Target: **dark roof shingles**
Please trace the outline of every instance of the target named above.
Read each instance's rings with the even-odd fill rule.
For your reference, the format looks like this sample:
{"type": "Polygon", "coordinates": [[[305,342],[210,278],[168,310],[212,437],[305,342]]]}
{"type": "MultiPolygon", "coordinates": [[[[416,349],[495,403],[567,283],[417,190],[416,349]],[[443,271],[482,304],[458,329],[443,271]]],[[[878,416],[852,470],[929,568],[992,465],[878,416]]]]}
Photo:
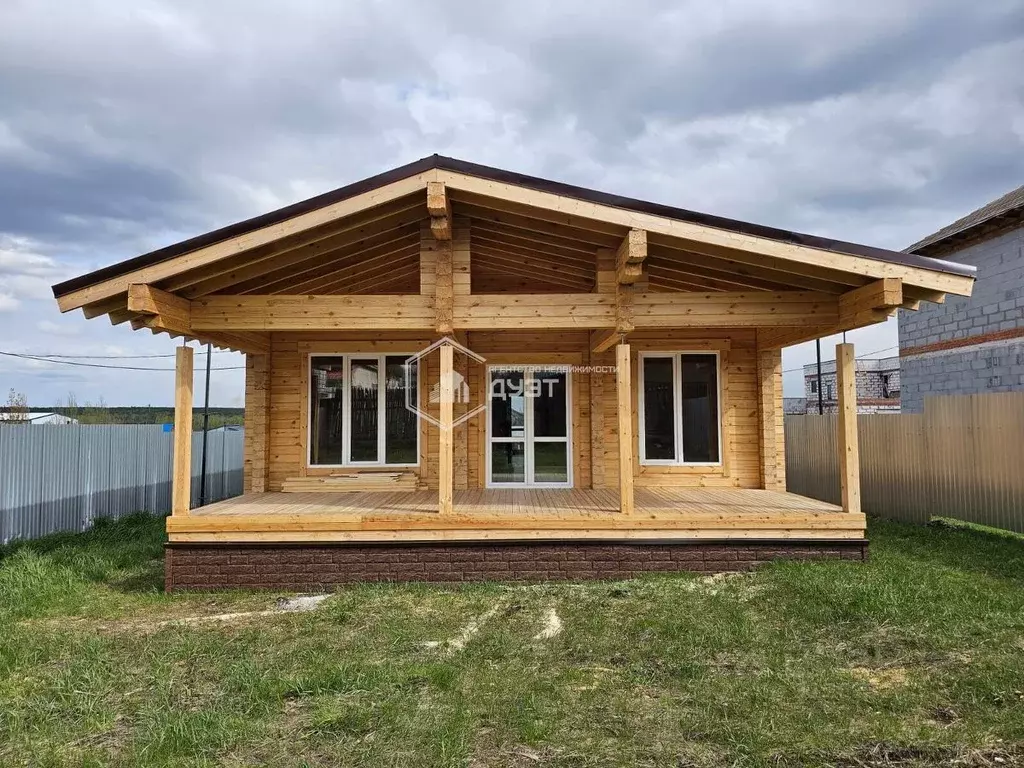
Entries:
{"type": "Polygon", "coordinates": [[[432,169],[440,169],[624,209],[819,249],[962,275],[974,275],[974,268],[910,253],[904,253],[750,223],[616,195],[447,157],[435,154],[306,200],[168,246],[63,282],[53,286],[54,297],[58,297],[184,254],[285,220],[432,169]]]}
{"type": "Polygon", "coordinates": [[[1017,188],[977,209],[908,247],[905,252],[911,253],[937,245],[947,239],[985,224],[997,218],[1017,211],[1024,210],[1024,185],[1017,188]]]}

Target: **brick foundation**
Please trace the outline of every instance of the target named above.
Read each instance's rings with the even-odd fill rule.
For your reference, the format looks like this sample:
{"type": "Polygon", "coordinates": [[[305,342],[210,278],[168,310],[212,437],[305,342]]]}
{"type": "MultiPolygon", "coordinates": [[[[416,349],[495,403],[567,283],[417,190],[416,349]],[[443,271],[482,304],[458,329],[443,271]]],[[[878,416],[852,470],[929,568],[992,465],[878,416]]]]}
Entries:
{"type": "Polygon", "coordinates": [[[375,581],[463,582],[468,581],[518,581],[623,579],[654,572],[712,572],[746,570],[776,559],[836,559],[861,561],[867,558],[867,540],[746,541],[593,541],[365,544],[338,543],[255,545],[232,543],[168,543],[165,548],[166,591],[241,588],[293,591],[324,590],[340,584],[375,581]]]}

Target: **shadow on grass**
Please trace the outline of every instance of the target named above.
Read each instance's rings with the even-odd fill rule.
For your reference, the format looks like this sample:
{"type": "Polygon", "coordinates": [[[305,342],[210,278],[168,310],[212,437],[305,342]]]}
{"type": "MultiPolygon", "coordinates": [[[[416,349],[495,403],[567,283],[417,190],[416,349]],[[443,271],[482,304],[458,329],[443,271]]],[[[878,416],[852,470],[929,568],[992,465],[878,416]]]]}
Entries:
{"type": "Polygon", "coordinates": [[[125,593],[151,592],[163,589],[163,545],[166,540],[164,517],[157,517],[144,512],[138,512],[117,520],[98,518],[91,529],[83,533],[66,532],[54,534],[33,540],[13,542],[0,548],[0,567],[20,555],[32,555],[45,560],[54,566],[70,570],[86,581],[105,583],[115,590],[125,593]]]}
{"type": "Polygon", "coordinates": [[[871,541],[871,556],[896,556],[939,566],[1000,578],[1024,581],[1024,538],[1011,533],[936,520],[925,527],[875,518],[868,518],[868,536],[871,541]]]}

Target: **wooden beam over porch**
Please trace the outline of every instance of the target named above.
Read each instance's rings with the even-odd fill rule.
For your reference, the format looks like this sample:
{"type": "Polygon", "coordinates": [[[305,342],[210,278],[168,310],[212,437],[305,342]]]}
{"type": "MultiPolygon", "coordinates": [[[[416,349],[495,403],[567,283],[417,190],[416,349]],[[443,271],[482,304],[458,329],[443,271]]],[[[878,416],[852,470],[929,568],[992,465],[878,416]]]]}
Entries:
{"type": "Polygon", "coordinates": [[[885,278],[842,294],[837,301],[838,318],[835,323],[821,324],[816,317],[808,317],[807,322],[799,328],[780,328],[759,333],[758,342],[764,349],[785,347],[885,321],[904,303],[902,281],[897,278],[885,278]]]}
{"type": "Polygon", "coordinates": [[[304,331],[328,330],[435,330],[434,297],[418,295],[336,295],[317,296],[265,295],[222,296],[218,295],[192,301],[192,327],[194,331],[241,330],[281,330],[304,331]]]}

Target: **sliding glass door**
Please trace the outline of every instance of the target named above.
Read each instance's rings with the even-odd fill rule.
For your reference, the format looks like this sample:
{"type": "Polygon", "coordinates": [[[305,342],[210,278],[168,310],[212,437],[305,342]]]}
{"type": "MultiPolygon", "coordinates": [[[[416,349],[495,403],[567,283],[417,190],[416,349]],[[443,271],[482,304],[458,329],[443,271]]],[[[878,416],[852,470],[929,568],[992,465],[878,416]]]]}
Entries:
{"type": "Polygon", "coordinates": [[[490,369],[490,390],[487,464],[488,468],[488,485],[492,487],[571,487],[571,463],[569,373],[557,370],[538,370],[505,366],[490,369]]]}

